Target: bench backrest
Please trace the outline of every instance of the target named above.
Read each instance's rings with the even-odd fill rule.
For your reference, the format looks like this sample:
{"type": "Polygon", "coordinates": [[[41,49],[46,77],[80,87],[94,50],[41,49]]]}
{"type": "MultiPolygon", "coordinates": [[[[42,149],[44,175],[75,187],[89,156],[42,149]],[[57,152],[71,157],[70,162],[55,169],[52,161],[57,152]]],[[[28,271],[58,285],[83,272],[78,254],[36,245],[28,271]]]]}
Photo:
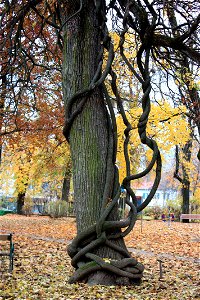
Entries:
{"type": "Polygon", "coordinates": [[[10,234],[0,234],[0,241],[9,241],[10,248],[9,252],[5,251],[0,251],[0,257],[5,256],[9,257],[9,262],[10,260],[9,267],[9,272],[12,272],[13,270],[13,265],[14,249],[14,245],[12,241],[12,233],[8,233],[10,234]]]}
{"type": "Polygon", "coordinates": [[[0,234],[0,240],[3,241],[11,241],[12,239],[12,234],[0,234]]]}
{"type": "Polygon", "coordinates": [[[180,218],[183,219],[200,219],[200,214],[181,214],[180,218]]]}

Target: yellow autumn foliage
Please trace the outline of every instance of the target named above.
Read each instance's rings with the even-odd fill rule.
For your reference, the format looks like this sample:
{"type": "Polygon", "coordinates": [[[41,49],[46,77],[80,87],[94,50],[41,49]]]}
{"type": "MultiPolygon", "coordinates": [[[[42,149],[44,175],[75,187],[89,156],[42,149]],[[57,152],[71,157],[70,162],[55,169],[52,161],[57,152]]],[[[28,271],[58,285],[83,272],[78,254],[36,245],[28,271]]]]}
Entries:
{"type": "Polygon", "coordinates": [[[29,195],[34,196],[38,195],[42,190],[43,183],[48,182],[51,187],[56,191],[62,186],[62,182],[64,177],[64,173],[67,162],[70,158],[69,148],[68,144],[64,142],[58,145],[54,139],[49,139],[47,144],[41,144],[41,147],[35,146],[26,141],[26,139],[20,139],[20,145],[15,144],[11,146],[7,145],[4,149],[4,154],[1,166],[0,179],[3,184],[4,191],[8,194],[10,189],[11,179],[13,179],[13,183],[15,191],[15,194],[26,192],[27,187],[31,185],[34,189],[29,190],[29,195]]]}
{"type": "MultiPolygon", "coordinates": [[[[185,117],[185,106],[180,106],[174,109],[167,100],[166,102],[158,102],[158,104],[152,104],[147,127],[147,136],[154,139],[157,143],[161,153],[166,154],[170,152],[172,148],[176,145],[183,147],[190,137],[190,130],[188,126],[187,120],[185,117]]],[[[137,125],[142,112],[141,108],[134,107],[129,110],[128,117],[133,129],[130,134],[130,145],[129,152],[134,156],[135,154],[135,159],[130,160],[136,164],[131,168],[136,170],[140,164],[139,160],[141,155],[138,155],[138,149],[142,150],[141,149],[141,144],[140,139],[138,133],[137,125]]],[[[123,152],[124,134],[125,126],[120,116],[117,116],[118,136],[119,140],[118,142],[118,146],[117,163],[119,167],[120,179],[120,183],[126,175],[126,169],[124,157],[123,152]]],[[[152,151],[144,147],[147,162],[150,161],[152,156],[152,151]]]]}

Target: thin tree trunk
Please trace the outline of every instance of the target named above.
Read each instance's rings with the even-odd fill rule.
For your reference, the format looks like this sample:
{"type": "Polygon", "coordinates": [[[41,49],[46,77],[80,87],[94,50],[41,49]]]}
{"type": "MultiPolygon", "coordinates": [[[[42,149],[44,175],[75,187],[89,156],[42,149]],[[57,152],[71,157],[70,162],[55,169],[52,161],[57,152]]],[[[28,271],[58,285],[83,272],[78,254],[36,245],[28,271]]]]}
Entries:
{"type": "MultiPolygon", "coordinates": [[[[189,197],[190,199],[189,194],[190,190],[189,189],[190,185],[188,185],[183,187],[182,186],[182,190],[181,188],[183,202],[182,203],[182,213],[185,214],[189,214],[189,197]]],[[[184,224],[185,223],[189,223],[189,220],[187,219],[183,219],[184,224]]]]}
{"type": "MultiPolygon", "coordinates": [[[[182,171],[182,176],[179,175],[179,163],[180,165],[179,156],[179,150],[177,145],[176,148],[176,169],[174,175],[174,176],[181,184],[182,204],[182,213],[187,214],[189,214],[190,194],[190,182],[189,178],[188,171],[184,163],[185,162],[181,163],[182,171]]],[[[190,163],[191,158],[191,154],[192,140],[190,139],[185,145],[183,149],[184,157],[185,161],[188,163],[190,163]]],[[[190,221],[186,219],[183,220],[184,223],[188,223],[190,221]]]]}
{"type": "Polygon", "coordinates": [[[22,193],[18,193],[17,198],[17,214],[21,214],[19,215],[23,214],[23,209],[25,197],[26,192],[20,192],[22,193]]]}
{"type": "MultiPolygon", "coordinates": [[[[17,183],[16,188],[17,193],[18,191],[17,198],[17,213],[19,214],[23,214],[23,209],[25,198],[26,192],[28,185],[28,179],[26,183],[24,183],[23,190],[21,186],[20,189],[17,183]]],[[[20,167],[19,166],[19,171],[23,172],[23,169],[20,167]]],[[[25,173],[24,176],[26,176],[25,173]]]]}
{"type": "Polygon", "coordinates": [[[66,167],[65,175],[63,181],[62,191],[62,195],[61,199],[64,201],[69,202],[69,198],[70,186],[71,177],[72,175],[72,171],[71,160],[69,160],[66,167]]]}
{"type": "MultiPolygon", "coordinates": [[[[2,130],[3,121],[4,113],[4,109],[6,97],[6,85],[7,81],[6,79],[6,75],[2,75],[2,81],[1,79],[2,83],[1,89],[0,106],[0,133],[2,130]]],[[[1,166],[2,156],[2,138],[0,135],[0,164],[1,166]]]]}
{"type": "MultiPolygon", "coordinates": [[[[183,177],[182,190],[181,188],[183,200],[182,205],[182,213],[185,214],[189,214],[190,195],[190,182],[188,172],[183,162],[182,167],[183,177]]],[[[187,163],[190,163],[191,157],[192,140],[189,140],[186,144],[183,149],[184,157],[187,163]]],[[[188,219],[184,219],[183,221],[184,223],[188,223],[189,221],[188,219]]]]}

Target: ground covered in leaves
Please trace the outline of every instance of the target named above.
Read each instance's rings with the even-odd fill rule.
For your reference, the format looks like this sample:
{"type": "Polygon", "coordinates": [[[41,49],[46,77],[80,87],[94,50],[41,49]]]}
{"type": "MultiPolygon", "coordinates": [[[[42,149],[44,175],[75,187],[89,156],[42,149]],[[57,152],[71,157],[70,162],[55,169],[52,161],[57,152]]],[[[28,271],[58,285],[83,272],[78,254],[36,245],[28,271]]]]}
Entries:
{"type": "Polygon", "coordinates": [[[183,300],[196,299],[200,299],[200,275],[199,271],[200,263],[200,223],[181,224],[177,222],[169,224],[158,221],[142,221],[138,220],[133,231],[126,239],[126,243],[132,255],[145,265],[144,277],[140,286],[127,287],[103,286],[96,286],[90,287],[83,284],[68,284],[69,277],[73,270],[70,264],[70,260],[66,252],[66,248],[69,241],[76,235],[76,228],[75,219],[69,218],[52,219],[48,217],[36,216],[29,217],[13,215],[0,216],[0,232],[5,233],[12,232],[15,246],[14,270],[12,274],[6,273],[6,259],[0,261],[0,299],[26,299],[45,300],[56,299],[60,300],[75,299],[79,300],[90,299],[105,299],[120,300],[127,299],[138,300],[157,299],[168,300],[179,299],[183,300]],[[160,264],[159,260],[162,260],[162,278],[160,278],[160,264]]]}

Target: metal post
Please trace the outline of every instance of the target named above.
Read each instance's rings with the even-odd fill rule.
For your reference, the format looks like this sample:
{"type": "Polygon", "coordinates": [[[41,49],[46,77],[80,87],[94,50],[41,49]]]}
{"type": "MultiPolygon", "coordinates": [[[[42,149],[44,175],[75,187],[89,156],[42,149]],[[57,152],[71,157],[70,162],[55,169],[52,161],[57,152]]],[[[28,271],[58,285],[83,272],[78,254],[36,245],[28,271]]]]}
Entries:
{"type": "Polygon", "coordinates": [[[171,223],[170,209],[169,207],[168,209],[168,227],[170,227],[171,223]]]}
{"type": "Polygon", "coordinates": [[[163,278],[163,273],[162,264],[162,260],[160,259],[156,260],[159,262],[159,267],[160,275],[159,280],[163,278]]]}

